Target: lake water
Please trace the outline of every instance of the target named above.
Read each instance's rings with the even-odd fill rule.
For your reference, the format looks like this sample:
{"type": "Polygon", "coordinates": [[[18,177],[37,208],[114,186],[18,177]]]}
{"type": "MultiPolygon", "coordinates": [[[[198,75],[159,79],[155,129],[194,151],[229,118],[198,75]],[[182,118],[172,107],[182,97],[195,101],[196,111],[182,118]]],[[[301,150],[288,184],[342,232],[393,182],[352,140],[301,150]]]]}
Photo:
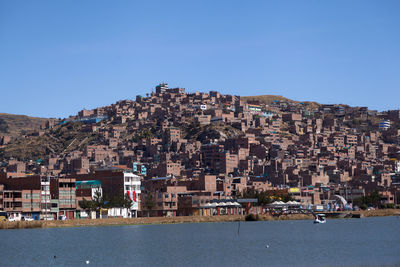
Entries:
{"type": "Polygon", "coordinates": [[[241,222],[238,235],[239,223],[208,223],[161,225],[91,227],[77,228],[5,230],[0,230],[0,266],[349,266],[383,266],[400,265],[400,217],[380,217],[378,218],[346,219],[328,220],[326,224],[314,224],[309,220],[295,221],[241,222]],[[89,265],[85,263],[89,259],[89,265]]]}

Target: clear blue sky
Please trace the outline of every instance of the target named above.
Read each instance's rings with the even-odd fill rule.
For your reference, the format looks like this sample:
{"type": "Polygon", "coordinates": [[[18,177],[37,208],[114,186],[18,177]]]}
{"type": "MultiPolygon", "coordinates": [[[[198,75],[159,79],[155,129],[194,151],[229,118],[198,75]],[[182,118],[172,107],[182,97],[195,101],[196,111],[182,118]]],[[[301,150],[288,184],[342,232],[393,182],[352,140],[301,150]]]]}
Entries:
{"type": "Polygon", "coordinates": [[[242,95],[276,94],[297,100],[308,100],[323,103],[341,103],[381,110],[400,108],[400,1],[339,0],[335,1],[277,1],[204,1],[124,1],[96,0],[74,1],[61,0],[9,1],[0,1],[0,112],[46,117],[65,117],[75,114],[83,108],[89,109],[110,104],[122,99],[134,99],[137,94],[149,93],[156,84],[162,81],[168,82],[172,87],[183,87],[190,91],[218,90],[223,93],[242,95]]]}

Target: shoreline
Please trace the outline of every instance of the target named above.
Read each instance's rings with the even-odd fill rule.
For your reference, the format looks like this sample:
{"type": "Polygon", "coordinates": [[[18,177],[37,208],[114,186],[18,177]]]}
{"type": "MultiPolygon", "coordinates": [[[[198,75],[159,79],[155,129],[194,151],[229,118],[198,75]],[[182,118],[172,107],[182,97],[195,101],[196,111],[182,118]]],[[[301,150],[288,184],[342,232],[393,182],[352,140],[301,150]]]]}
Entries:
{"type": "MultiPolygon", "coordinates": [[[[217,216],[188,216],[166,217],[150,217],[128,218],[127,219],[121,218],[93,219],[78,219],[62,221],[35,221],[29,222],[25,221],[11,222],[0,222],[0,229],[22,229],[45,228],[83,227],[96,226],[110,226],[133,225],[154,225],[167,224],[190,223],[230,222],[245,221],[245,215],[221,215],[217,216]]],[[[312,220],[315,218],[311,215],[301,214],[295,214],[283,215],[276,217],[269,214],[258,214],[259,221],[271,221],[294,220],[312,220]]],[[[382,210],[358,211],[347,212],[355,215],[358,214],[362,217],[400,216],[400,209],[386,209],[382,210]]]]}

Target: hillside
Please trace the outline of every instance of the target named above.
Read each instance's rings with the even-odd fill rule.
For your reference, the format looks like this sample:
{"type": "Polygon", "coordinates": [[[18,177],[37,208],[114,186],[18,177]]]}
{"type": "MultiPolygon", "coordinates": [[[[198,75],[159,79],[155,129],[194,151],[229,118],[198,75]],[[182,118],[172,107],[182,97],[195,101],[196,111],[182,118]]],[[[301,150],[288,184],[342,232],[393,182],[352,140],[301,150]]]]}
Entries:
{"type": "Polygon", "coordinates": [[[73,151],[78,150],[87,145],[97,143],[99,142],[99,138],[96,134],[81,131],[82,127],[82,123],[68,123],[61,126],[56,126],[52,129],[46,131],[44,135],[40,136],[29,136],[29,138],[20,138],[9,144],[2,150],[0,148],[0,156],[11,157],[22,160],[27,159],[34,159],[43,158],[47,155],[73,151]]]}
{"type": "Polygon", "coordinates": [[[41,125],[45,123],[49,119],[43,118],[31,117],[23,115],[17,115],[4,113],[0,113],[0,135],[4,134],[12,136],[17,136],[23,132],[33,130],[39,129],[41,125]]]}
{"type": "MultiPolygon", "coordinates": [[[[141,140],[149,137],[153,137],[160,140],[164,140],[166,135],[165,128],[161,123],[166,123],[181,130],[182,137],[190,142],[199,141],[203,143],[209,140],[224,140],[228,138],[235,138],[245,133],[241,128],[245,124],[252,125],[252,128],[262,128],[261,120],[257,126],[255,121],[258,114],[254,115],[253,121],[241,121],[241,123],[213,123],[205,125],[194,121],[199,112],[193,104],[185,107],[186,111],[192,109],[188,116],[181,120],[182,111],[172,107],[168,101],[162,102],[160,96],[152,96],[153,100],[152,105],[159,105],[158,110],[154,108],[153,113],[149,113],[146,107],[150,101],[132,102],[121,101],[109,106],[98,109],[112,115],[100,122],[92,123],[93,128],[88,124],[78,121],[63,123],[57,123],[39,133],[29,132],[38,129],[49,119],[31,117],[22,115],[0,114],[0,136],[4,134],[14,136],[13,140],[0,148],[0,159],[12,158],[22,160],[45,158],[51,155],[61,155],[75,151],[84,151],[88,145],[102,145],[107,146],[115,140],[118,142],[111,147],[124,149],[131,146],[142,147],[141,140]],[[121,114],[125,114],[124,122],[122,124],[121,114]]],[[[277,101],[296,104],[300,108],[307,110],[321,108],[321,104],[314,102],[299,102],[277,95],[260,95],[258,96],[245,96],[240,98],[245,101],[257,101],[269,105],[277,101]]],[[[371,116],[364,118],[359,115],[355,115],[352,119],[343,120],[343,124],[351,128],[357,128],[361,131],[371,130],[378,125],[378,118],[371,116]]],[[[323,116],[327,118],[335,118],[334,112],[317,111],[317,116],[323,116]]],[[[282,123],[280,128],[281,134],[290,132],[287,123],[282,123]]],[[[185,95],[189,98],[193,96],[185,95]]]]}
{"type": "Polygon", "coordinates": [[[198,141],[202,141],[212,139],[223,139],[236,137],[242,134],[243,132],[229,125],[223,124],[213,124],[204,126],[193,124],[191,124],[186,126],[186,128],[182,130],[185,134],[185,138],[194,141],[194,140],[198,141]]]}
{"type": "Polygon", "coordinates": [[[253,100],[259,101],[265,104],[269,105],[275,101],[279,101],[291,103],[295,103],[300,104],[298,103],[303,103],[307,106],[311,107],[312,108],[317,108],[322,104],[316,103],[318,102],[302,101],[297,101],[286,98],[282,96],[276,95],[259,95],[257,96],[244,96],[240,98],[244,100],[245,101],[255,101],[253,100]]]}

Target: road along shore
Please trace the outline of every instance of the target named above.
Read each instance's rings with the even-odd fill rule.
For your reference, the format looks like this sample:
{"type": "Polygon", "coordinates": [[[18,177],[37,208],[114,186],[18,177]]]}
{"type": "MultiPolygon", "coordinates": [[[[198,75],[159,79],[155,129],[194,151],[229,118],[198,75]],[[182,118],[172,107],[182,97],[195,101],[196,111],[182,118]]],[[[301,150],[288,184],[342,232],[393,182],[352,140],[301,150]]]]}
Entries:
{"type": "MultiPolygon", "coordinates": [[[[135,225],[166,224],[189,223],[212,222],[226,222],[245,221],[245,215],[221,215],[219,216],[188,216],[166,217],[149,217],[131,218],[127,219],[121,218],[93,219],[95,220],[85,219],[79,219],[60,221],[35,221],[27,222],[29,221],[7,222],[9,221],[0,222],[0,229],[17,229],[40,228],[78,227],[99,226],[135,225]]],[[[314,219],[312,215],[300,214],[293,214],[277,216],[272,216],[268,214],[260,214],[257,219],[261,221],[284,220],[309,220],[314,219]]],[[[360,214],[360,217],[369,217],[392,216],[400,216],[400,209],[387,209],[383,210],[357,211],[350,212],[353,214],[360,214]]]]}

